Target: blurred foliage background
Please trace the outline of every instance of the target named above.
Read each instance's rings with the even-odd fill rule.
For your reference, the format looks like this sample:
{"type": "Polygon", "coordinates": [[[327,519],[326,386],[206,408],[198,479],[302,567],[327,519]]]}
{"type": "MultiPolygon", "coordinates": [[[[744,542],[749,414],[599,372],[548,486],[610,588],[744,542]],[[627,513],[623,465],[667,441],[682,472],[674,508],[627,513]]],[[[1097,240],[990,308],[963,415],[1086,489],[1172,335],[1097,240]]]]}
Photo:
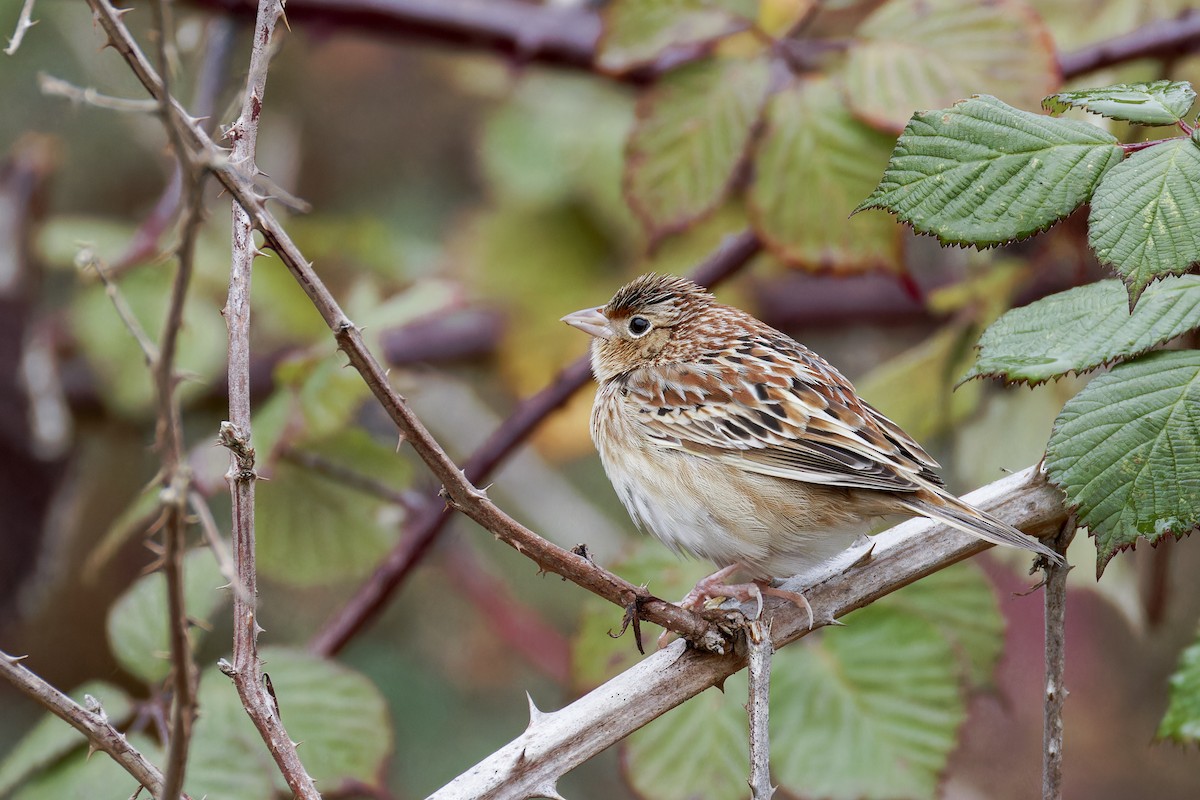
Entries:
{"type": "MultiPolygon", "coordinates": [[[[394,383],[457,460],[465,459],[516,405],[584,351],[584,338],[557,322],[564,313],[604,301],[622,282],[646,270],[687,271],[753,218],[771,247],[718,292],[825,355],[855,381],[863,395],[928,445],[960,492],[1039,461],[1055,414],[1084,381],[1072,378],[1029,390],[972,382],[955,390],[980,330],[1006,308],[1101,276],[1076,217],[1034,240],[983,253],[937,248],[876,211],[845,219],[876,182],[908,110],[941,105],[920,96],[921,70],[904,76],[915,96],[889,97],[865,64],[830,61],[797,100],[801,120],[829,121],[793,132],[771,115],[767,135],[795,134],[793,161],[760,155],[748,198],[734,192],[703,212],[662,221],[673,198],[627,201],[641,179],[624,166],[654,109],[646,82],[545,65],[323,14],[306,19],[298,2],[271,71],[257,161],[273,182],[312,204],[310,214],[289,214],[288,229],[390,365],[394,383]],[[863,107],[847,110],[829,80],[842,80],[863,107]],[[790,193],[785,215],[772,217],[773,195],[790,193]]],[[[154,474],[152,386],[136,348],[95,276],[74,267],[84,245],[107,260],[135,314],[155,337],[171,278],[162,258],[173,232],[155,218],[173,169],[154,115],[114,111],[46,94],[44,74],[119,97],[144,97],[123,62],[104,45],[83,3],[39,3],[36,26],[0,72],[0,146],[6,268],[0,329],[5,414],[0,432],[0,643],[60,688],[105,680],[133,698],[132,728],[153,738],[157,673],[141,655],[122,656],[109,611],[155,560],[144,539],[154,474]]],[[[598,677],[586,644],[570,659],[586,598],[459,518],[377,619],[338,658],[378,687],[394,739],[382,752],[381,796],[422,797],[516,735],[526,724],[525,690],[546,710],[562,706],[598,677]]],[[[256,447],[268,456],[258,507],[263,644],[303,647],[403,535],[407,501],[329,479],[329,464],[351,465],[397,492],[431,489],[417,460],[394,443],[390,428],[277,258],[259,259],[254,278],[256,447]]],[[[1151,742],[1166,705],[1167,679],[1195,632],[1200,600],[1191,580],[1200,558],[1186,542],[1121,555],[1098,584],[1088,569],[1075,570],[1068,625],[1067,796],[1193,798],[1200,767],[1195,751],[1151,742]]],[[[1024,798],[1037,794],[1041,740],[1041,604],[1018,557],[992,552],[980,558],[1007,630],[996,674],[972,687],[957,748],[937,792],[946,797],[1024,798]]],[[[587,434],[590,391],[580,392],[494,477],[493,498],[532,528],[567,548],[585,541],[598,563],[617,566],[639,539],[604,478],[587,434]]],[[[995,49],[1014,69],[986,71],[939,88],[955,97],[986,91],[1027,109],[1060,85],[1055,58],[1187,10],[1183,2],[1043,0],[1001,4],[1026,38],[1012,45],[1000,29],[964,47],[995,49]]],[[[224,296],[228,259],[228,204],[212,188],[181,351],[192,465],[226,531],[225,452],[211,445],[224,411],[224,296]]],[[[248,18],[235,1],[176,4],[180,68],[176,91],[217,124],[231,121],[247,57],[248,18]]],[[[566,777],[559,789],[570,798],[632,797],[613,751],[566,777]]],[[[1200,79],[1197,59],[1175,54],[1087,74],[1084,85],[1159,78],[1200,79]]],[[[0,684],[0,763],[41,715],[34,705],[0,684]]],[[[824,2],[811,32],[837,40],[886,3],[824,2]]],[[[197,657],[205,668],[226,652],[230,622],[214,608],[197,657]]],[[[599,638],[621,618],[612,607],[580,635],[599,638]]],[[[806,4],[776,2],[759,9],[788,23],[806,4]]],[[[148,41],[149,7],[137,2],[126,20],[148,41]]],[[[1070,560],[1090,565],[1094,545],[1079,536],[1070,560]]],[[[2,24],[15,22],[20,2],[0,0],[2,24]]],[[[553,9],[594,15],[592,4],[563,2],[553,9]]],[[[609,43],[609,72],[631,56],[609,43]]],[[[16,796],[43,797],[49,789],[25,783],[16,796]]],[[[717,703],[742,704],[734,690],[717,703]]]]}

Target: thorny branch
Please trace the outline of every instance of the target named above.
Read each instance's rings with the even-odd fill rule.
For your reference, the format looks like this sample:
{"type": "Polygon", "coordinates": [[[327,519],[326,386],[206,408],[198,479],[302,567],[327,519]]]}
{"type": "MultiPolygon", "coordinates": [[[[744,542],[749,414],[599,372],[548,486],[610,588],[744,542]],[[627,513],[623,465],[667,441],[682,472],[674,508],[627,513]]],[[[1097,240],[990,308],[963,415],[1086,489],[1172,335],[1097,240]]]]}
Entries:
{"type": "Polygon", "coordinates": [[[180,242],[176,254],[178,263],[167,308],[158,357],[151,367],[155,382],[158,408],[157,442],[162,464],[160,499],[164,542],[163,567],[167,591],[170,655],[172,667],[172,698],[166,770],[162,799],[175,800],[182,791],[197,708],[198,671],[192,656],[184,591],[184,556],[190,474],[187,464],[175,365],[179,336],[183,326],[184,307],[193,272],[195,245],[204,214],[202,199],[205,173],[197,167],[174,121],[170,102],[171,24],[169,0],[157,0],[153,5],[158,44],[157,51],[163,87],[159,100],[161,117],[173,147],[182,184],[185,207],[180,242]]]}
{"type": "Polygon", "coordinates": [[[34,5],[34,0],[25,0],[19,15],[17,25],[8,45],[3,52],[7,55],[14,55],[22,42],[27,31],[38,22],[31,19],[34,5]]]}
{"type": "MultiPolygon", "coordinates": [[[[230,467],[226,476],[232,499],[232,533],[238,582],[246,591],[234,595],[234,624],[233,663],[228,670],[244,707],[270,751],[291,791],[302,800],[315,800],[320,797],[278,715],[276,704],[264,683],[257,650],[257,582],[254,519],[255,488],[254,451],[251,442],[250,359],[250,299],[252,264],[258,253],[253,236],[254,223],[242,197],[236,195],[232,207],[232,253],[228,298],[223,312],[228,329],[229,421],[222,424],[221,441],[230,451],[230,467]]],[[[227,169],[250,177],[256,172],[255,149],[267,78],[274,28],[283,13],[282,0],[260,0],[253,32],[253,41],[242,110],[225,135],[234,144],[227,169]]],[[[180,134],[181,146],[189,150],[189,158],[200,158],[212,166],[217,152],[204,132],[193,120],[172,112],[169,96],[160,78],[146,84],[151,93],[164,102],[166,126],[186,130],[195,143],[208,144],[195,154],[180,134]]],[[[109,17],[114,27],[105,26],[111,36],[116,28],[125,39],[127,60],[135,55],[136,47],[118,17],[109,17]]],[[[98,0],[92,7],[109,10],[108,0],[98,0]]]]}
{"type": "Polygon", "coordinates": [[[21,692],[59,717],[83,734],[94,747],[105,752],[156,798],[162,798],[163,774],[126,740],[125,736],[109,723],[100,703],[90,703],[86,709],[19,663],[23,659],[0,651],[0,673],[21,692]]]}
{"type": "MultiPolygon", "coordinates": [[[[522,734],[433,794],[430,800],[522,800],[551,792],[562,775],[654,719],[745,667],[746,657],[735,652],[708,654],[677,641],[557,712],[538,712],[522,734]]],[[[912,519],[875,537],[872,557],[834,572],[803,591],[815,610],[816,629],[897,589],[988,548],[992,545],[927,519],[912,519]]],[[[966,500],[1036,537],[1056,532],[1065,517],[1061,493],[1044,479],[1037,467],[1031,467],[968,494],[966,500]]],[[[786,602],[771,598],[763,615],[771,621],[771,641],[776,650],[810,633],[807,613],[786,602]]]]}

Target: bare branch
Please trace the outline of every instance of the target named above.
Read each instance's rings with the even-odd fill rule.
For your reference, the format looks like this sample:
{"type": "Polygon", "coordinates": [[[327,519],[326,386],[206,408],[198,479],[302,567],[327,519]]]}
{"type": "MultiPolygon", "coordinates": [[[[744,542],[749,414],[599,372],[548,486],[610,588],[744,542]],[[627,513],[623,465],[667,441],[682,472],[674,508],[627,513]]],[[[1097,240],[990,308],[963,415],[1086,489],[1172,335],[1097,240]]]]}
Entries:
{"type": "MultiPolygon", "coordinates": [[[[371,620],[384,608],[388,599],[404,581],[438,538],[450,519],[435,508],[417,518],[408,534],[389,554],[371,576],[313,639],[309,647],[314,653],[335,655],[371,620]]],[[[560,408],[578,391],[591,381],[590,359],[585,354],[560,372],[552,382],[539,392],[523,401],[464,464],[463,475],[473,484],[481,483],[523,443],[548,415],[560,408]]],[[[761,243],[752,232],[746,231],[728,238],[693,272],[692,277],[702,285],[714,287],[747,265],[761,250],[761,243]]]]}
{"type": "Polygon", "coordinates": [[[7,48],[3,52],[7,55],[14,55],[18,49],[27,31],[37,23],[31,17],[34,5],[34,0],[25,0],[20,13],[16,28],[7,48]]]}
{"type": "Polygon", "coordinates": [[[159,350],[148,335],[116,284],[107,273],[107,268],[101,259],[89,248],[84,248],[76,256],[75,263],[79,269],[93,269],[100,279],[119,317],[138,345],[147,366],[151,367],[159,361],[159,350]]]}
{"type": "Polygon", "coordinates": [[[749,733],[750,784],[752,800],[771,800],[775,790],[771,782],[770,764],[769,715],[771,661],[774,649],[770,637],[770,625],[756,619],[747,626],[748,664],[748,701],[747,706],[749,733]]]}
{"type": "MultiPolygon", "coordinates": [[[[250,360],[250,298],[252,263],[258,252],[253,239],[253,221],[244,204],[246,198],[236,196],[232,208],[232,254],[228,298],[223,312],[228,328],[229,422],[222,425],[222,439],[231,452],[227,479],[232,499],[232,532],[239,583],[246,589],[245,595],[235,595],[233,661],[230,673],[243,705],[269,749],[291,791],[303,800],[315,800],[320,797],[279,717],[275,701],[264,685],[257,649],[257,584],[254,519],[255,489],[254,452],[251,443],[250,360]]],[[[231,164],[241,175],[255,175],[255,150],[275,26],[283,14],[282,0],[260,0],[253,32],[251,56],[241,114],[225,134],[233,143],[231,164]]],[[[192,120],[173,113],[162,82],[150,82],[146,86],[164,102],[165,125],[187,129],[195,142],[204,144],[208,137],[192,120]]],[[[204,154],[212,164],[213,147],[204,154]]]]}
{"type": "Polygon", "coordinates": [[[157,54],[163,82],[159,101],[160,115],[174,150],[184,206],[181,240],[176,252],[178,263],[165,316],[159,355],[152,365],[158,403],[157,442],[161,460],[164,551],[163,564],[167,593],[170,653],[172,668],[172,695],[169,736],[163,799],[175,800],[182,792],[197,709],[198,670],[192,655],[184,585],[184,558],[190,473],[186,458],[180,403],[178,399],[175,360],[187,294],[193,272],[195,246],[204,215],[202,201],[205,173],[195,164],[191,151],[175,121],[169,79],[173,57],[173,36],[169,0],[157,0],[152,5],[157,36],[157,54]]]}
{"type": "MultiPolygon", "coordinates": [[[[1071,567],[1050,564],[1047,568],[1044,592],[1046,690],[1044,704],[1043,759],[1043,800],[1062,800],[1063,736],[1063,709],[1068,693],[1064,685],[1065,665],[1065,621],[1067,586],[1067,577],[1071,567]]],[[[1076,525],[1073,516],[1066,520],[1052,546],[1059,552],[1064,553],[1075,535],[1076,525]]]]}
{"type": "Polygon", "coordinates": [[[1145,58],[1165,59],[1188,54],[1200,48],[1200,11],[1190,10],[1175,19],[1154,21],[1132,31],[1059,56],[1060,67],[1064,78],[1071,78],[1116,65],[1145,58]]]}
{"type": "Polygon", "coordinates": [[[77,104],[84,104],[99,108],[122,112],[141,113],[156,113],[159,109],[159,103],[154,100],[131,99],[114,97],[103,94],[91,87],[79,87],[69,82],[43,72],[38,72],[37,77],[39,89],[44,95],[61,97],[77,104]]]}
{"type": "Polygon", "coordinates": [[[94,748],[104,751],[142,786],[147,787],[155,798],[161,797],[163,774],[138,751],[129,744],[124,735],[111,725],[99,705],[93,709],[85,708],[19,663],[23,659],[0,651],[0,674],[21,692],[69,724],[85,736],[94,748]]]}
{"type": "MultiPolygon", "coordinates": [[[[678,640],[559,711],[540,714],[520,736],[461,775],[431,796],[431,800],[506,800],[536,796],[537,786],[553,785],[560,776],[691,697],[719,683],[746,665],[745,659],[735,653],[713,654],[691,649],[678,640]]],[[[942,568],[987,549],[991,545],[927,519],[913,519],[874,537],[873,555],[803,591],[816,612],[817,628],[942,568]]],[[[967,501],[1036,536],[1056,531],[1066,517],[1060,492],[1047,482],[1035,466],[992,483],[966,497],[967,501]]],[[[778,649],[808,634],[808,614],[783,600],[769,599],[764,614],[771,622],[771,643],[778,649]]]]}

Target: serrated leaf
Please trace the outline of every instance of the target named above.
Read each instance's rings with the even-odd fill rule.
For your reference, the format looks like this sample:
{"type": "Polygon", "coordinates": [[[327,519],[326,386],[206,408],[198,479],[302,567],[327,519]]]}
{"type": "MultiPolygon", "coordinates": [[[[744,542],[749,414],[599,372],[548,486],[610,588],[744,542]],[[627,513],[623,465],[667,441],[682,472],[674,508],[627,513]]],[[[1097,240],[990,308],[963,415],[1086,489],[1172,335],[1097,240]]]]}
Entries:
{"type": "Polygon", "coordinates": [[[769,103],[766,128],[754,159],[756,178],[747,195],[753,224],[775,255],[789,262],[814,269],[823,268],[841,272],[855,272],[875,268],[899,270],[902,264],[901,231],[883,215],[849,217],[858,199],[871,189],[886,161],[890,140],[854,119],[843,104],[833,84],[825,79],[802,80],[775,95],[769,103]]]}
{"type": "Polygon", "coordinates": [[[770,72],[766,59],[713,58],[685,66],[663,77],[639,102],[638,119],[629,139],[624,177],[627,198],[653,240],[677,230],[716,209],[728,193],[735,172],[743,160],[767,95],[770,72]]]}
{"type": "MultiPolygon", "coordinates": [[[[376,787],[380,771],[393,743],[386,702],[376,687],[362,675],[343,666],[299,651],[282,648],[264,648],[261,652],[264,672],[269,676],[278,703],[280,716],[291,738],[300,744],[299,752],[307,770],[319,786],[334,787],[355,780],[376,787]]],[[[272,782],[282,790],[282,780],[257,731],[242,708],[233,685],[214,667],[203,673],[198,694],[203,712],[196,725],[187,785],[190,796],[248,800],[256,800],[269,795],[272,782]]]]}
{"type": "Polygon", "coordinates": [[[1183,651],[1176,670],[1169,679],[1169,705],[1157,731],[1157,737],[1183,744],[1194,744],[1200,742],[1200,639],[1183,651]]]}
{"type": "MultiPolygon", "coordinates": [[[[110,648],[118,662],[127,670],[148,683],[156,683],[164,679],[170,671],[166,577],[159,571],[142,577],[114,603],[107,617],[107,634],[110,648]]],[[[184,601],[189,619],[205,621],[219,608],[229,594],[218,587],[227,584],[210,550],[200,548],[189,551],[184,558],[184,601]]],[[[202,629],[191,628],[190,636],[194,649],[201,637],[202,629]]]]}
{"type": "Polygon", "coordinates": [[[1156,278],[1188,271],[1200,258],[1200,147],[1189,138],[1166,142],[1137,152],[1108,172],[1095,190],[1089,218],[1089,242],[1102,262],[1110,265],[1122,276],[1129,288],[1129,300],[1131,309],[1147,285],[1156,278]]]}
{"type": "Polygon", "coordinates": [[[1114,361],[1129,359],[1200,326],[1200,276],[1184,276],[1164,279],[1148,288],[1131,315],[1127,309],[1127,289],[1117,280],[1106,280],[1058,293],[1006,313],[985,331],[978,343],[979,359],[961,380],[990,376],[1036,384],[1071,373],[1082,374],[1114,361]]]}
{"type": "MultiPolygon", "coordinates": [[[[34,777],[13,795],[10,800],[127,800],[140,790],[138,783],[126,770],[105,754],[90,756],[84,749],[80,749],[34,777]]],[[[129,736],[130,744],[153,762],[161,762],[157,746],[143,734],[129,736]]]]}
{"type": "Polygon", "coordinates": [[[1042,104],[1047,111],[1061,113],[1070,108],[1080,108],[1109,118],[1147,125],[1173,125],[1181,121],[1193,104],[1196,94],[1189,82],[1181,81],[1160,80],[1150,82],[1130,83],[1077,91],[1062,92],[1045,97],[1042,104]]]}
{"type": "Polygon", "coordinates": [[[648,62],[671,48],[707,42],[750,27],[757,16],[758,0],[616,0],[606,8],[604,16],[604,31],[599,44],[598,66],[605,71],[622,72],[648,62]]]}
{"type": "MultiPolygon", "coordinates": [[[[84,736],[57,716],[46,714],[15,744],[0,764],[0,796],[5,796],[13,789],[36,773],[46,768],[76,748],[81,748],[87,740],[84,736]]],[[[99,700],[110,721],[119,725],[130,715],[132,704],[123,689],[101,681],[90,681],[69,692],[70,697],[80,704],[85,703],[85,695],[90,695],[99,700]]]]}
{"type": "Polygon", "coordinates": [[[898,140],[879,187],[855,209],[885,208],[921,233],[935,235],[944,243],[991,246],[1026,237],[1048,227],[1088,200],[1100,179],[1121,160],[1123,152],[1113,136],[1089,124],[1028,113],[1011,107],[991,96],[980,95],[946,109],[915,113],[898,140]]]}
{"type": "Polygon", "coordinates": [[[889,0],[872,13],[857,29],[847,59],[843,78],[850,107],[861,119],[884,130],[899,131],[914,109],[941,108],[986,87],[1020,107],[1036,108],[1041,98],[1061,84],[1053,41],[1040,19],[1024,2],[1009,0],[981,3],[970,0],[889,0]]]}
{"type": "Polygon", "coordinates": [[[1097,538],[1097,575],[1117,552],[1134,546],[1139,537],[1153,543],[1168,535],[1187,535],[1200,521],[1200,351],[1156,352],[1099,376],[1065,406],[1056,421],[1047,449],[1046,468],[1052,482],[1064,490],[1070,505],[1078,509],[1078,521],[1097,538]]]}
{"type": "Polygon", "coordinates": [[[689,800],[702,797],[706,800],[742,800],[746,795],[746,778],[749,755],[745,702],[747,684],[744,671],[727,679],[723,691],[709,689],[631,735],[625,742],[623,765],[626,777],[640,796],[657,800],[689,800]]]}
{"type": "Polygon", "coordinates": [[[910,585],[877,601],[876,606],[908,613],[934,625],[954,650],[962,667],[964,682],[971,689],[990,685],[996,665],[1003,651],[1005,624],[993,589],[982,569],[973,563],[961,563],[933,573],[910,585]]]}
{"type": "Polygon", "coordinates": [[[314,471],[283,461],[276,466],[272,479],[258,484],[256,510],[258,562],[260,574],[282,583],[297,586],[325,585],[362,576],[368,572],[395,542],[402,517],[399,510],[376,497],[346,486],[314,471]]]}
{"type": "Polygon", "coordinates": [[[772,673],[772,743],[774,775],[790,794],[828,798],[934,798],[938,780],[956,743],[956,733],[965,717],[965,701],[958,682],[959,665],[949,644],[932,623],[896,609],[869,606],[846,618],[847,627],[824,632],[818,647],[790,647],[777,654],[772,673]]]}

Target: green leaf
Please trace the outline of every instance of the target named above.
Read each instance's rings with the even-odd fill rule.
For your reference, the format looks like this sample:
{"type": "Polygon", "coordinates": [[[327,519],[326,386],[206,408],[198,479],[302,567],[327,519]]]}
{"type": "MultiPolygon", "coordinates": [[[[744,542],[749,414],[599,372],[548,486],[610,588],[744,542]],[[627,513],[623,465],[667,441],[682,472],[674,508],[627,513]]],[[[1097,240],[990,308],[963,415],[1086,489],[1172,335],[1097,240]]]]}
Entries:
{"type": "Polygon", "coordinates": [[[1047,448],[1046,468],[1052,482],[1065,490],[1069,504],[1078,510],[1078,519],[1097,539],[1097,575],[1118,551],[1134,547],[1139,537],[1153,543],[1168,535],[1183,536],[1200,523],[1200,351],[1160,351],[1116,367],[1109,373],[1098,376],[1062,409],[1047,448]]]}
{"type": "Polygon", "coordinates": [[[756,179],[747,195],[753,224],[775,255],[789,262],[811,268],[822,268],[845,272],[879,268],[900,270],[902,262],[902,232],[883,215],[868,215],[848,219],[858,198],[869,192],[886,162],[890,139],[852,118],[831,82],[823,78],[799,81],[771,98],[765,132],[755,157],[756,179]]]}
{"type": "Polygon", "coordinates": [[[1181,744],[1194,744],[1200,742],[1200,639],[1183,651],[1177,668],[1169,681],[1169,702],[1167,710],[1160,724],[1157,734],[1160,739],[1168,739],[1181,744]]]}
{"type": "Polygon", "coordinates": [[[633,231],[636,225],[622,195],[619,177],[624,161],[623,150],[633,118],[633,104],[629,97],[609,83],[558,72],[534,71],[525,73],[503,102],[487,119],[480,145],[481,166],[490,191],[505,211],[516,205],[523,208],[556,207],[582,200],[607,224],[621,231],[633,231]]]}
{"type": "Polygon", "coordinates": [[[981,3],[970,0],[892,0],[881,5],[858,28],[847,58],[843,80],[849,105],[860,118],[884,130],[899,131],[914,109],[941,108],[985,87],[1020,107],[1035,108],[1043,96],[1058,87],[1060,80],[1053,40],[1038,16],[1023,2],[1009,0],[981,3]]]}
{"type": "MultiPolygon", "coordinates": [[[[114,603],[107,617],[107,632],[109,644],[115,658],[125,669],[148,683],[158,683],[170,672],[166,576],[159,571],[142,577],[114,603]]],[[[208,620],[227,598],[227,592],[219,587],[227,583],[208,548],[190,550],[184,557],[184,600],[188,618],[202,622],[208,620]]],[[[194,649],[203,633],[202,629],[193,628],[189,634],[194,649]]]]}
{"type": "Polygon", "coordinates": [[[1089,219],[1089,242],[1102,262],[1113,266],[1129,286],[1129,300],[1131,310],[1144,289],[1151,281],[1166,275],[1187,272],[1200,258],[1200,196],[1196,187],[1200,184],[1200,145],[1189,139],[1178,139],[1138,151],[1110,171],[1096,189],[1089,219]]]}
{"type": "Polygon", "coordinates": [[[872,605],[846,618],[847,627],[825,631],[817,647],[790,647],[778,652],[773,668],[772,745],[775,775],[790,794],[828,798],[933,798],[965,713],[965,700],[958,683],[959,663],[950,645],[932,623],[896,609],[872,605]]]}
{"type": "Polygon", "coordinates": [[[975,328],[959,321],[951,323],[925,340],[874,368],[855,383],[861,396],[919,441],[932,438],[965,419],[978,409],[981,394],[980,387],[965,387],[964,391],[952,391],[954,378],[969,361],[970,346],[968,337],[975,328]]]}
{"type": "MultiPolygon", "coordinates": [[[[0,796],[5,796],[14,788],[35,774],[45,769],[76,748],[81,748],[87,740],[84,736],[57,716],[46,714],[15,745],[0,763],[0,796]]],[[[110,721],[118,725],[131,714],[132,705],[126,693],[119,688],[101,681],[92,681],[78,687],[68,694],[78,703],[85,704],[85,696],[90,695],[100,701],[110,721]]],[[[107,756],[97,756],[106,760],[107,756]]]]}
{"type": "MultiPolygon", "coordinates": [[[[299,754],[312,778],[321,786],[333,787],[352,780],[378,786],[380,771],[393,743],[386,703],[378,689],[362,675],[343,666],[300,651],[265,647],[260,654],[278,702],[280,716],[292,739],[299,743],[299,754]]],[[[232,683],[214,667],[203,672],[199,692],[200,705],[204,712],[197,721],[186,788],[192,797],[218,797],[230,800],[258,800],[271,794],[272,781],[280,789],[283,783],[260,736],[242,708],[232,683]]]]}
{"type": "Polygon", "coordinates": [[[624,180],[628,201],[653,240],[672,232],[712,212],[726,198],[733,178],[744,157],[767,95],[770,72],[766,59],[715,58],[691,64],[669,73],[640,99],[637,120],[629,141],[624,180]]]}
{"type": "MultiPolygon", "coordinates": [[[[138,783],[129,773],[106,754],[100,753],[92,755],[81,749],[29,780],[10,800],[129,800],[139,789],[138,783]]],[[[153,761],[160,761],[158,747],[145,736],[133,735],[129,739],[134,748],[153,761]]]]}
{"type": "Polygon", "coordinates": [[[1200,276],[1184,276],[1164,279],[1147,289],[1132,314],[1127,311],[1127,289],[1117,280],[1107,280],[1067,290],[1006,313],[985,331],[978,344],[980,358],[961,380],[989,376],[1036,384],[1071,373],[1081,374],[1115,361],[1129,359],[1200,326],[1200,276]]]}
{"type": "Polygon", "coordinates": [[[604,31],[599,44],[598,66],[605,71],[622,72],[646,63],[671,48],[704,43],[750,27],[757,14],[758,0],[616,0],[605,9],[604,31]]]}
{"type": "Polygon", "coordinates": [[[856,210],[879,208],[890,210],[920,233],[935,235],[944,243],[990,246],[1029,236],[1046,228],[1088,200],[1101,177],[1122,159],[1122,150],[1112,135],[1086,123],[1031,114],[1011,107],[986,94],[961,102],[947,109],[915,113],[900,137],[879,186],[856,210]]]}
{"type": "Polygon", "coordinates": [[[346,486],[316,472],[282,460],[277,465],[271,480],[259,483],[257,490],[258,566],[261,574],[279,582],[297,586],[325,585],[364,576],[395,543],[402,518],[400,510],[374,496],[346,486]]]}
{"type": "Polygon", "coordinates": [[[1150,82],[1129,83],[1077,91],[1061,92],[1045,98],[1042,104],[1047,111],[1061,113],[1072,107],[1079,108],[1110,118],[1146,125],[1173,125],[1181,121],[1193,104],[1196,94],[1189,83],[1184,81],[1157,80],[1150,82]]]}
{"type": "Polygon", "coordinates": [[[988,687],[1004,646],[1005,622],[990,582],[980,567],[970,562],[958,564],[931,574],[878,601],[875,606],[905,612],[932,624],[951,645],[959,659],[965,684],[971,688],[988,687]]]}
{"type": "Polygon", "coordinates": [[[727,679],[723,692],[715,689],[704,692],[631,735],[625,743],[623,765],[627,779],[640,796],[657,800],[690,800],[695,797],[710,800],[742,800],[746,795],[746,779],[749,760],[746,712],[744,706],[747,689],[746,674],[740,673],[727,679]]]}

